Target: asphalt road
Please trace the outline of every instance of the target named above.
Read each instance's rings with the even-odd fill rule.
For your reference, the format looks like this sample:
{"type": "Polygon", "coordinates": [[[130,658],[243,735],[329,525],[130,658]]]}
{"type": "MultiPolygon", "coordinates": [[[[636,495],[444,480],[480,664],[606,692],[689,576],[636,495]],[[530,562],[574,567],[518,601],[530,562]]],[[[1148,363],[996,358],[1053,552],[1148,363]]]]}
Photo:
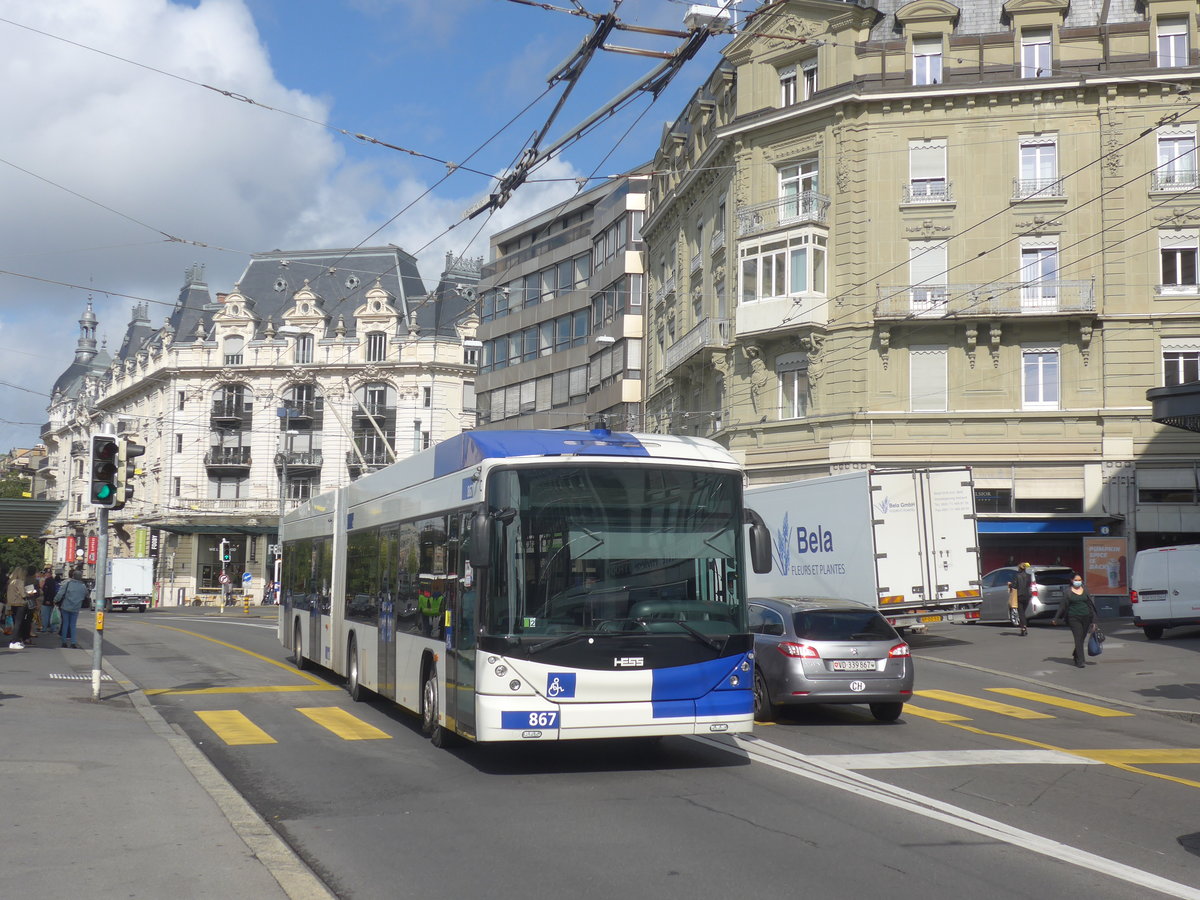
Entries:
{"type": "MultiPolygon", "coordinates": [[[[670,738],[652,746],[619,742],[477,746],[441,752],[427,743],[414,718],[382,702],[353,703],[328,673],[299,673],[288,665],[271,618],[218,617],[163,610],[111,617],[106,635],[108,657],[147,694],[165,718],[190,737],[340,897],[532,896],[706,898],[784,892],[785,896],[957,898],[1200,896],[1200,838],[1192,811],[1200,784],[1200,739],[1196,725],[1159,714],[1120,709],[950,661],[992,652],[1005,637],[995,628],[962,628],[915,638],[919,692],[900,723],[883,726],[858,707],[817,708],[757,726],[753,738],[670,738]]],[[[1063,636],[1042,631],[1019,648],[1052,654],[1063,636]]]]}

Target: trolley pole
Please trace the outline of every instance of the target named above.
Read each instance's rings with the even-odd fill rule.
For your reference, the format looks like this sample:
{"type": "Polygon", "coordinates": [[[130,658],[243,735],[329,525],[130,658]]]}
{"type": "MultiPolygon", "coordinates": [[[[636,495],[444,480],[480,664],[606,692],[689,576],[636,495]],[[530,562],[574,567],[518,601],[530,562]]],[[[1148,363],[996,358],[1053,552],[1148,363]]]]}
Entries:
{"type": "Polygon", "coordinates": [[[93,603],[95,615],[93,646],[92,687],[92,701],[99,701],[102,670],[104,614],[104,609],[108,580],[108,509],[100,506],[97,510],[98,528],[98,544],[96,566],[96,582],[93,603]]]}

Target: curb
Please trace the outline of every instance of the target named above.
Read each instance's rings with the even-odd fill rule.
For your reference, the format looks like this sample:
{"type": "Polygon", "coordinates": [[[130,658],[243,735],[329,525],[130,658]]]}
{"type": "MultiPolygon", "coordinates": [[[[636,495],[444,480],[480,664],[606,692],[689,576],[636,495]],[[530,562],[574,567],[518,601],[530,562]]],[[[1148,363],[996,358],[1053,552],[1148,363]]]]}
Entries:
{"type": "Polygon", "coordinates": [[[913,653],[913,657],[926,662],[940,663],[1016,680],[1041,687],[1045,689],[1073,695],[1106,704],[1134,709],[1143,712],[1154,713],[1182,720],[1194,724],[1200,722],[1200,712],[1166,709],[1113,698],[1109,696],[1096,695],[1056,683],[1052,683],[1025,676],[959,661],[945,659],[913,653]]]}
{"type": "Polygon", "coordinates": [[[107,659],[101,664],[115,682],[132,687],[128,694],[134,706],[153,732],[164,738],[199,784],[209,795],[255,857],[268,871],[291,900],[337,900],[337,898],[308,866],[220,772],[184,733],[175,730],[150,703],[139,686],[121,673],[107,659]]]}

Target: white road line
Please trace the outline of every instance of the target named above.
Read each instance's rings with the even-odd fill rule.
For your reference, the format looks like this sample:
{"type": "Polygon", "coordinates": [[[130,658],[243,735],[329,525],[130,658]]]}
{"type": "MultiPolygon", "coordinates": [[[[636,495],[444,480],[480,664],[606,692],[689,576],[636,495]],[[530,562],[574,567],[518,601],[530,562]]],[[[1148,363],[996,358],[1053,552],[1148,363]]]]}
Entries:
{"type": "Polygon", "coordinates": [[[1103,764],[1097,761],[1057,751],[1040,749],[1022,750],[983,750],[888,752],[815,756],[804,757],[807,761],[820,765],[827,765],[849,770],[868,770],[990,765],[1078,765],[1103,764]]]}
{"type": "Polygon", "coordinates": [[[277,623],[261,623],[235,619],[231,618],[223,619],[219,617],[193,616],[172,616],[170,621],[183,621],[227,624],[266,629],[277,630],[277,623]]]}
{"type": "Polygon", "coordinates": [[[714,748],[811,780],[880,802],[1060,861],[1131,883],[1139,888],[1139,894],[1150,889],[1169,897],[1200,900],[1200,890],[1006,824],[959,807],[861,775],[838,766],[819,762],[813,758],[751,736],[730,735],[731,742],[697,735],[693,739],[714,748]]]}

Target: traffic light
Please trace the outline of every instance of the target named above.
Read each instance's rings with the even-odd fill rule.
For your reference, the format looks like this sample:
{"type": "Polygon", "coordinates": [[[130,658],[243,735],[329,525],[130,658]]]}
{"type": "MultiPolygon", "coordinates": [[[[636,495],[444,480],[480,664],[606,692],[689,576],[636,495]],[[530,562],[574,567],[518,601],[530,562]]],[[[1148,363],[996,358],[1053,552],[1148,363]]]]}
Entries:
{"type": "Polygon", "coordinates": [[[220,546],[221,559],[223,563],[227,563],[231,561],[230,542],[226,539],[221,539],[220,546]]]}
{"type": "Polygon", "coordinates": [[[94,434],[91,439],[89,504],[110,509],[118,508],[119,476],[118,458],[119,452],[118,441],[115,435],[107,434],[94,434]]]}
{"type": "Polygon", "coordinates": [[[118,454],[118,465],[119,481],[114,509],[121,509],[133,497],[134,491],[133,478],[142,473],[135,460],[145,454],[146,448],[126,438],[120,442],[118,454]]]}

